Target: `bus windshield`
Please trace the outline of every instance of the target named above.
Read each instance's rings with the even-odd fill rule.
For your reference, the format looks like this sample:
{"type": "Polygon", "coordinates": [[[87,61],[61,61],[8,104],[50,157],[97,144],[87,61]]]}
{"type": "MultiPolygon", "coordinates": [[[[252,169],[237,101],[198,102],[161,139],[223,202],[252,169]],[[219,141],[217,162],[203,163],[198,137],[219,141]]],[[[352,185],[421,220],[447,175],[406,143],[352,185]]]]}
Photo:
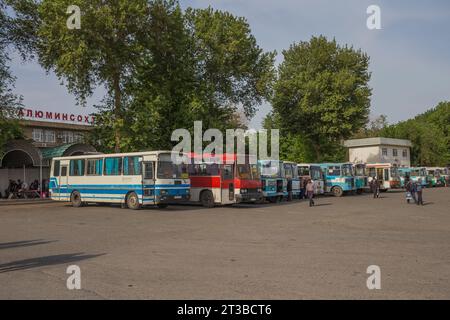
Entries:
{"type": "Polygon", "coordinates": [[[162,160],[158,161],[157,174],[157,178],[162,179],[174,179],[187,178],[187,174],[186,165],[182,164],[175,164],[170,161],[160,161],[162,160]]]}
{"type": "Polygon", "coordinates": [[[390,170],[391,177],[399,177],[399,171],[397,167],[391,167],[390,170]]]}
{"type": "Polygon", "coordinates": [[[342,165],[342,176],[353,176],[353,172],[352,174],[353,169],[351,164],[346,164],[342,165]]]}
{"type": "Polygon", "coordinates": [[[310,174],[310,170],[308,166],[299,166],[298,168],[298,172],[299,176],[309,176],[310,174]]]}
{"type": "Polygon", "coordinates": [[[415,177],[423,175],[421,171],[423,170],[420,169],[412,169],[410,175],[411,173],[411,176],[415,177]]]}
{"type": "Polygon", "coordinates": [[[260,162],[260,175],[266,177],[280,177],[281,175],[281,170],[280,163],[279,161],[269,160],[265,160],[260,162]]]}
{"type": "Polygon", "coordinates": [[[260,178],[257,166],[256,164],[238,164],[237,167],[237,174],[240,179],[249,180],[257,180],[260,178]]]}
{"type": "Polygon", "coordinates": [[[365,166],[363,165],[355,165],[355,175],[358,176],[364,176],[366,175],[365,170],[365,166]]]}
{"type": "Polygon", "coordinates": [[[310,175],[312,180],[322,180],[322,175],[321,168],[317,166],[311,166],[310,171],[310,175]]]}

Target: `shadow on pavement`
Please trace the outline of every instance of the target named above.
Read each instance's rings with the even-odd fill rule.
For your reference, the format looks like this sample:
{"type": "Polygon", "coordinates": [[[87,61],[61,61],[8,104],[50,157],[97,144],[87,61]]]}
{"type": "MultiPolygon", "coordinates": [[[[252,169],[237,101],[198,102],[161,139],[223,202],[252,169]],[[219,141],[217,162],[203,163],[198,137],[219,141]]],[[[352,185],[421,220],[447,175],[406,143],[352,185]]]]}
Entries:
{"type": "Polygon", "coordinates": [[[313,205],[315,206],[314,207],[326,206],[331,205],[333,204],[329,203],[317,203],[313,205]]]}
{"type": "Polygon", "coordinates": [[[15,248],[20,247],[26,247],[30,246],[47,244],[50,243],[58,241],[56,240],[50,240],[37,239],[33,240],[29,240],[12,242],[4,243],[0,243],[0,250],[3,249],[15,248]]]}
{"type": "Polygon", "coordinates": [[[46,266],[50,266],[54,265],[65,264],[84,260],[94,258],[105,254],[86,255],[83,253],[73,253],[71,254],[64,254],[48,256],[27,259],[10,262],[8,263],[0,264],[0,273],[12,272],[13,271],[24,270],[46,266]]]}

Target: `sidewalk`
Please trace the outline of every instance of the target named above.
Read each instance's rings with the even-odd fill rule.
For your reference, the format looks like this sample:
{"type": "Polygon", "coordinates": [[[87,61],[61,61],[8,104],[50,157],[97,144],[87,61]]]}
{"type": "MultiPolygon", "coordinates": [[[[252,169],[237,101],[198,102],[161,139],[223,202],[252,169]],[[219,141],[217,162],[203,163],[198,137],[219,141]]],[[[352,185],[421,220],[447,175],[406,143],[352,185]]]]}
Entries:
{"type": "Polygon", "coordinates": [[[38,198],[36,199],[0,199],[0,206],[15,205],[23,205],[48,203],[50,203],[54,201],[48,198],[44,199],[40,199],[38,198]]]}

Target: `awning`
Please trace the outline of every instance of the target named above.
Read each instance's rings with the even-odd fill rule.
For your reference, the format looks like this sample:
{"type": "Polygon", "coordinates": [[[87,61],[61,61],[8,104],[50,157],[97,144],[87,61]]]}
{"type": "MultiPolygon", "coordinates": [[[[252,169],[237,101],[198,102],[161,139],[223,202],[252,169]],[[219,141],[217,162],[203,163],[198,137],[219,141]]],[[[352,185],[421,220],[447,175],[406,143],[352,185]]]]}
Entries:
{"type": "Polygon", "coordinates": [[[73,144],[67,144],[51,148],[47,148],[41,150],[43,158],[47,160],[57,157],[69,156],[82,154],[89,153],[95,153],[96,149],[91,145],[79,143],[73,144]]]}

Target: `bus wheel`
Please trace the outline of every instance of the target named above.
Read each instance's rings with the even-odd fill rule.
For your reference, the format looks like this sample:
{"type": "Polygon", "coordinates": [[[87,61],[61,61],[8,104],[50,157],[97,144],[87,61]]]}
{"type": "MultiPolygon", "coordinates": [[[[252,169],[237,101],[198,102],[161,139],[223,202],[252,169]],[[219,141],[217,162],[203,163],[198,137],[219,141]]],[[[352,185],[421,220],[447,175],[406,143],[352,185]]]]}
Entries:
{"type": "Polygon", "coordinates": [[[201,193],[200,200],[203,206],[209,208],[215,207],[214,206],[214,197],[211,191],[207,190],[206,190],[201,193]]]}
{"type": "Polygon", "coordinates": [[[141,205],[139,202],[139,199],[136,193],[134,192],[132,192],[127,196],[126,203],[129,209],[136,210],[140,209],[141,205]]]}
{"type": "Polygon", "coordinates": [[[289,192],[288,194],[287,201],[292,201],[293,200],[293,196],[292,192],[289,192]]]}
{"type": "Polygon", "coordinates": [[[168,204],[159,203],[158,205],[157,203],[157,207],[161,209],[167,208],[168,206],[168,204]]]}
{"type": "Polygon", "coordinates": [[[338,187],[333,187],[332,190],[332,192],[335,197],[339,197],[343,196],[343,192],[342,188],[337,186],[338,187]]]}
{"type": "Polygon", "coordinates": [[[357,194],[359,194],[359,195],[363,193],[363,190],[361,189],[357,189],[357,194]]]}
{"type": "Polygon", "coordinates": [[[72,192],[70,199],[73,207],[80,207],[84,204],[83,203],[81,200],[81,196],[79,192],[77,191],[73,191],[75,192],[72,192]]]}

